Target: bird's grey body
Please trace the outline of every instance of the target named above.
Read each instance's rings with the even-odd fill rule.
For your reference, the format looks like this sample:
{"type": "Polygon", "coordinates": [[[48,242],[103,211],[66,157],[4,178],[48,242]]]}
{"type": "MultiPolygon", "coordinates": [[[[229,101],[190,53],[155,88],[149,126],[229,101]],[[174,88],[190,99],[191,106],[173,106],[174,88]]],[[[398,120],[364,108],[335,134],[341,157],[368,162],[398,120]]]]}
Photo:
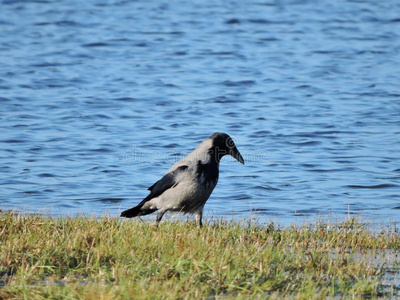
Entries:
{"type": "Polygon", "coordinates": [[[202,226],[202,213],[205,204],[215,187],[218,181],[219,173],[219,164],[220,160],[224,155],[229,154],[236,158],[239,162],[244,163],[243,159],[229,135],[222,133],[215,133],[204,141],[192,152],[187,156],[173,165],[162,178],[149,188],[150,194],[141,202],[135,207],[121,213],[121,217],[135,217],[149,214],[158,210],[160,211],[157,216],[157,226],[166,211],[174,211],[195,214],[198,225],[202,226]]]}

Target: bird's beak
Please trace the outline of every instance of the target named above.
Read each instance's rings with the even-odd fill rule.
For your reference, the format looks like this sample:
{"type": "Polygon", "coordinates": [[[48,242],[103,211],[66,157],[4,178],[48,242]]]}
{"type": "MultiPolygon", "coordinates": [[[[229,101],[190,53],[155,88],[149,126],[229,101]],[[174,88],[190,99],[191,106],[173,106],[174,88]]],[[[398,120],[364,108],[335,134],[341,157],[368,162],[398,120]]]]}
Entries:
{"type": "Polygon", "coordinates": [[[230,155],[236,159],[238,161],[243,164],[244,164],[244,160],[242,156],[236,147],[235,147],[230,151],[230,155]]]}

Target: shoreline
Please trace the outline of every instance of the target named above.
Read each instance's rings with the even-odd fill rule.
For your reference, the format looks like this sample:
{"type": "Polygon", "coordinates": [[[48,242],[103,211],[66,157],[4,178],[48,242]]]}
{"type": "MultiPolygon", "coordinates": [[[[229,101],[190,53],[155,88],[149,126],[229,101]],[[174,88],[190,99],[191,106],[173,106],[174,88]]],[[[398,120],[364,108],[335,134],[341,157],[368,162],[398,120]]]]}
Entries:
{"type": "MultiPolygon", "coordinates": [[[[306,226],[315,224],[334,223],[344,223],[353,220],[363,224],[373,231],[400,231],[400,220],[381,216],[374,218],[360,214],[346,213],[335,213],[311,215],[307,216],[294,214],[292,218],[276,215],[268,215],[268,216],[253,214],[250,210],[248,215],[219,215],[212,212],[206,212],[203,217],[205,222],[209,224],[224,222],[230,222],[242,224],[251,222],[254,225],[258,225],[267,226],[272,223],[282,228],[287,228],[293,226],[306,226]]],[[[117,213],[111,213],[108,211],[87,213],[87,212],[55,213],[51,211],[51,208],[33,210],[14,208],[0,208],[0,216],[9,214],[22,215],[34,215],[53,218],[81,218],[79,217],[100,219],[107,218],[114,218],[127,221],[142,221],[150,224],[155,223],[156,217],[156,213],[131,219],[120,217],[122,210],[117,213]]],[[[178,212],[166,212],[161,224],[165,222],[195,222],[194,216],[190,214],[185,214],[178,212]]]]}

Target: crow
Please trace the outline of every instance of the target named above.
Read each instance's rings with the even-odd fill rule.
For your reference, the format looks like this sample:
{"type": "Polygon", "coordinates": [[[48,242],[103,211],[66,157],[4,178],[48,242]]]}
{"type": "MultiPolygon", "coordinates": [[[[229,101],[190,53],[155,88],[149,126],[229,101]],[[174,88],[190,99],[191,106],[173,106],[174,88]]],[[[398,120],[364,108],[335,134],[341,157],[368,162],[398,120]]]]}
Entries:
{"type": "Polygon", "coordinates": [[[156,226],[158,226],[165,212],[172,211],[195,214],[197,226],[201,227],[203,210],[205,204],[215,187],[218,181],[219,173],[219,163],[223,156],[230,155],[244,165],[244,160],[231,137],[225,133],[216,132],[199,144],[199,146],[184,158],[173,165],[161,179],[148,188],[150,194],[146,197],[136,206],[121,213],[121,217],[132,218],[147,215],[159,210],[156,219],[156,226]]]}

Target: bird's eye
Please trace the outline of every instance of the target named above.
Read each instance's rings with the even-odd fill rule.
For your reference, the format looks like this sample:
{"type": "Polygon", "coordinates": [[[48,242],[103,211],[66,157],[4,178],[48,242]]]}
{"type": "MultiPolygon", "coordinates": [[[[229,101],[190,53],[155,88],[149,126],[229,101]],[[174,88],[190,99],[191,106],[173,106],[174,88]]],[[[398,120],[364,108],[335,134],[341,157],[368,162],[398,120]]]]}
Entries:
{"type": "Polygon", "coordinates": [[[233,147],[235,144],[232,138],[228,138],[226,141],[226,146],[229,147],[233,147]]]}

